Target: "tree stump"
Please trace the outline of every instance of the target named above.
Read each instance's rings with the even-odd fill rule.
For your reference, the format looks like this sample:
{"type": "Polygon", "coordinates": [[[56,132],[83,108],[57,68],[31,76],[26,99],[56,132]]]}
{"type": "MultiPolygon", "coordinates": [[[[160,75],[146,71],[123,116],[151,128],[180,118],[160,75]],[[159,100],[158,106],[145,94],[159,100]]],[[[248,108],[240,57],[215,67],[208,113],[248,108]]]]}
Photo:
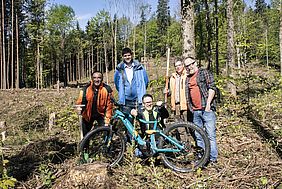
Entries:
{"type": "Polygon", "coordinates": [[[227,84],[227,87],[234,98],[238,97],[237,96],[237,88],[235,84],[233,82],[229,81],[227,84]]]}
{"type": "Polygon", "coordinates": [[[116,188],[116,186],[115,182],[110,180],[108,175],[107,166],[109,164],[100,163],[96,162],[98,163],[89,164],[85,164],[75,167],[72,169],[65,175],[54,185],[53,189],[57,189],[66,188],[71,189],[75,188],[84,189],[109,189],[116,188]]]}
{"type": "Polygon", "coordinates": [[[51,131],[53,127],[55,124],[56,113],[54,112],[52,112],[49,116],[48,130],[51,131]]]}
{"type": "Polygon", "coordinates": [[[5,141],[6,137],[6,122],[4,121],[0,121],[0,131],[2,138],[2,142],[5,141]]]}

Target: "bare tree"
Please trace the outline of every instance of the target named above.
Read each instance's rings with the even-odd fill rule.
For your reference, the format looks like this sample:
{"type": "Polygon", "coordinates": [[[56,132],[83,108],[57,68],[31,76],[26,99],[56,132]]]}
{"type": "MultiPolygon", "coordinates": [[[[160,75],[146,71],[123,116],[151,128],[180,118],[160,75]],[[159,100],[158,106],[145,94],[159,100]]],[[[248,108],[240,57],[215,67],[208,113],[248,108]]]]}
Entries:
{"type": "Polygon", "coordinates": [[[7,70],[6,61],[6,57],[5,50],[6,52],[5,45],[6,47],[5,40],[5,27],[4,29],[5,25],[5,4],[4,0],[2,0],[2,11],[1,13],[2,17],[1,22],[2,20],[2,26],[1,24],[2,30],[1,28],[2,32],[2,63],[3,61],[2,66],[3,64],[2,72],[3,70],[2,76],[3,80],[2,78],[2,89],[6,89],[7,87],[7,82],[6,84],[7,78],[6,72],[7,70]]]}
{"type": "Polygon", "coordinates": [[[11,48],[12,46],[11,51],[11,88],[14,88],[14,0],[11,0],[11,15],[12,13],[11,20],[11,48]]]}
{"type": "Polygon", "coordinates": [[[215,60],[216,74],[219,75],[219,49],[218,51],[219,47],[219,43],[218,39],[219,31],[218,26],[219,28],[218,24],[219,26],[218,21],[218,0],[214,0],[214,6],[215,22],[215,60]]]}
{"type": "Polygon", "coordinates": [[[280,28],[279,32],[280,46],[280,74],[282,77],[282,0],[280,0],[280,28]]]}
{"type": "Polygon", "coordinates": [[[194,1],[192,0],[181,0],[181,12],[182,18],[183,36],[183,41],[184,39],[183,46],[183,57],[195,57],[195,42],[194,23],[194,1]]]}
{"type": "Polygon", "coordinates": [[[19,69],[19,34],[18,19],[18,15],[16,11],[16,89],[19,89],[19,83],[20,79],[19,72],[20,74],[19,69]]]}
{"type": "Polygon", "coordinates": [[[233,10],[233,1],[231,0],[227,0],[227,25],[228,23],[227,32],[227,58],[226,69],[227,75],[232,75],[232,69],[233,69],[235,65],[234,46],[234,27],[233,10]]]}

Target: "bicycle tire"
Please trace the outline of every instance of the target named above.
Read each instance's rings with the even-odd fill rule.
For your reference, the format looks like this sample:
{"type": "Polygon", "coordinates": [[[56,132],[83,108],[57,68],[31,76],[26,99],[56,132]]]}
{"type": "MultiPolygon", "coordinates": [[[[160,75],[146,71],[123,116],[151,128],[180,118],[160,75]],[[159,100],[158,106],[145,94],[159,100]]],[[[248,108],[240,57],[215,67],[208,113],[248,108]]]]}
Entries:
{"type": "MultiPolygon", "coordinates": [[[[185,122],[181,123],[177,123],[173,124],[167,128],[164,132],[164,134],[171,137],[176,141],[177,141],[185,146],[185,149],[177,153],[173,152],[169,152],[161,153],[160,155],[164,164],[171,169],[178,172],[189,172],[197,169],[204,166],[207,162],[209,158],[210,152],[210,143],[207,135],[205,131],[194,124],[189,122],[185,122]],[[204,149],[197,147],[195,137],[193,132],[198,132],[201,136],[203,140],[204,145],[204,149]]],[[[177,147],[166,139],[161,136],[159,146],[159,148],[171,148],[176,149],[177,147]]]]}
{"type": "Polygon", "coordinates": [[[89,132],[82,140],[80,144],[80,151],[82,163],[91,163],[95,161],[99,161],[101,162],[108,163],[110,167],[113,167],[117,165],[121,160],[124,155],[125,147],[125,143],[124,138],[122,134],[116,131],[113,131],[110,127],[106,126],[102,126],[104,127],[99,127],[89,132]]]}

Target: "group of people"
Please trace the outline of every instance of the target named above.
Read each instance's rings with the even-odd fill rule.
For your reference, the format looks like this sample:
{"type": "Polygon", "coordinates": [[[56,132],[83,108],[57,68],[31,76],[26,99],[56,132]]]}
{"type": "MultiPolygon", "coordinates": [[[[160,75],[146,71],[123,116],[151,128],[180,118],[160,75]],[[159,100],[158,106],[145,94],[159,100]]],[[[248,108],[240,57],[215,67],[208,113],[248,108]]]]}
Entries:
{"type": "MultiPolygon", "coordinates": [[[[199,68],[197,60],[193,57],[189,57],[184,59],[176,59],[174,64],[176,72],[172,74],[169,81],[169,89],[164,92],[171,96],[171,109],[176,120],[190,121],[205,129],[208,135],[211,144],[210,163],[217,163],[218,153],[216,139],[216,117],[215,113],[216,109],[215,95],[216,87],[212,73],[205,69],[199,68]]],[[[130,48],[123,48],[122,53],[123,61],[117,65],[114,76],[114,80],[115,86],[118,92],[118,102],[124,105],[124,111],[130,113],[135,116],[142,115],[145,120],[157,119],[156,115],[160,114],[162,118],[168,118],[168,111],[163,107],[163,103],[159,101],[153,107],[153,99],[152,95],[146,93],[149,81],[147,73],[143,66],[136,60],[132,57],[133,54],[130,48]]],[[[111,87],[103,82],[103,74],[99,71],[93,71],[91,82],[81,90],[76,103],[85,105],[82,111],[82,125],[84,137],[90,131],[95,119],[99,125],[108,125],[110,121],[113,111],[113,105],[111,101],[112,91],[111,87]]],[[[197,146],[204,147],[200,137],[196,133],[197,146]]],[[[141,128],[142,134],[149,128],[141,128]]]]}

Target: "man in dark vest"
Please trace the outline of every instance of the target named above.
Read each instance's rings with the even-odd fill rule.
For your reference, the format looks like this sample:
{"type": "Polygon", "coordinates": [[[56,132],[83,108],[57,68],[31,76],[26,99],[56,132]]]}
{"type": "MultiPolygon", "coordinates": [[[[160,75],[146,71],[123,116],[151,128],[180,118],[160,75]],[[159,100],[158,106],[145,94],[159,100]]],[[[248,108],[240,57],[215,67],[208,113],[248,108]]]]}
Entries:
{"type": "MultiPolygon", "coordinates": [[[[168,118],[169,116],[169,114],[167,110],[164,106],[162,101],[160,101],[156,102],[156,105],[153,105],[153,99],[152,95],[148,94],[146,94],[142,97],[142,101],[143,107],[139,110],[133,109],[131,110],[131,114],[136,117],[136,116],[147,121],[151,121],[158,120],[159,122],[158,129],[162,129],[164,128],[163,119],[168,118]]],[[[141,131],[143,138],[145,135],[145,131],[153,129],[154,124],[153,123],[149,124],[141,124],[140,122],[141,126],[141,131]]]]}
{"type": "Polygon", "coordinates": [[[78,105],[85,105],[85,106],[82,110],[82,126],[83,136],[85,136],[91,129],[93,125],[93,122],[96,120],[99,126],[108,125],[112,116],[112,113],[113,105],[111,101],[112,91],[111,87],[104,83],[103,82],[103,75],[102,73],[98,71],[94,71],[92,74],[92,79],[90,83],[80,91],[79,96],[76,103],[78,105]]]}

